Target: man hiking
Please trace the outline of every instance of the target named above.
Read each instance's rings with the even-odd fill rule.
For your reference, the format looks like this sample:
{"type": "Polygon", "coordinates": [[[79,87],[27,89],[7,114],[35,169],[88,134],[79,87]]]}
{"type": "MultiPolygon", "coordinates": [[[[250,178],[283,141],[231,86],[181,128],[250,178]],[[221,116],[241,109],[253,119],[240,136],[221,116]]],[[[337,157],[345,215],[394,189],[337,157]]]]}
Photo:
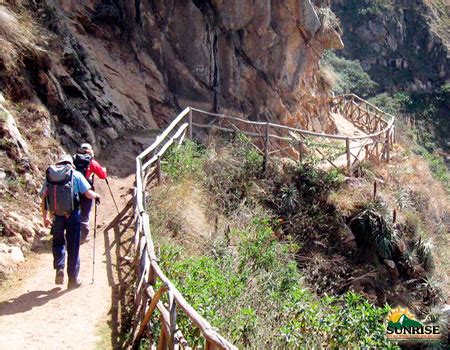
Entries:
{"type": "Polygon", "coordinates": [[[80,195],[85,195],[87,198],[99,200],[101,196],[93,191],[90,185],[81,173],[75,170],[72,157],[69,155],[62,155],[56,164],[49,167],[46,172],[46,178],[44,183],[40,192],[42,199],[42,216],[45,227],[52,226],[51,233],[53,237],[52,248],[54,269],[56,269],[55,284],[64,284],[64,273],[66,250],[68,257],[67,261],[68,287],[70,289],[81,286],[81,282],[78,276],[80,267],[79,249],[80,247],[80,216],[79,201],[80,195]],[[49,213],[53,216],[53,220],[49,217],[49,213]]]}
{"type": "MultiPolygon", "coordinates": [[[[100,165],[94,158],[94,154],[92,146],[87,143],[83,143],[78,150],[78,151],[73,157],[74,166],[88,181],[94,191],[94,175],[103,180],[107,178],[106,168],[100,166],[100,165]]],[[[81,222],[81,243],[89,242],[90,218],[90,213],[92,208],[93,200],[82,194],[80,198],[81,222]]]]}

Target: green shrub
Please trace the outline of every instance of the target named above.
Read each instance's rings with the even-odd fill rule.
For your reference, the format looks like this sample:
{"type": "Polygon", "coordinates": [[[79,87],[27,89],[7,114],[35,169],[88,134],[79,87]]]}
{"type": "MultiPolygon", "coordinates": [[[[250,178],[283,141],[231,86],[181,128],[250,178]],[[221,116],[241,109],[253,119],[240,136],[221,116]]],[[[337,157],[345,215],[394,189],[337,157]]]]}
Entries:
{"type": "Polygon", "coordinates": [[[373,93],[377,87],[376,83],[370,79],[370,77],[362,68],[359,61],[352,61],[338,56],[332,51],[326,50],[322,58],[321,64],[330,67],[335,73],[337,77],[336,85],[332,90],[337,94],[354,93],[362,97],[365,97],[373,93]]]}
{"type": "Polygon", "coordinates": [[[392,96],[387,93],[384,93],[371,97],[368,101],[387,113],[397,116],[400,112],[402,108],[402,101],[401,99],[403,95],[399,94],[392,96]]]}
{"type": "Polygon", "coordinates": [[[382,259],[392,259],[392,255],[393,249],[397,240],[397,235],[391,224],[390,225],[391,220],[386,220],[383,214],[373,209],[366,209],[357,215],[350,221],[349,226],[354,234],[355,232],[356,239],[360,246],[367,252],[373,251],[382,259]]]}
{"type": "Polygon", "coordinates": [[[200,145],[193,141],[187,140],[180,146],[175,145],[170,148],[163,158],[162,167],[163,173],[168,174],[172,179],[177,180],[183,177],[192,175],[200,171],[207,155],[207,153],[204,146],[200,145]]]}
{"type": "Polygon", "coordinates": [[[285,185],[285,186],[281,188],[281,205],[280,210],[284,212],[291,213],[295,210],[298,204],[299,198],[299,194],[297,188],[292,184],[290,185],[285,185]]]}

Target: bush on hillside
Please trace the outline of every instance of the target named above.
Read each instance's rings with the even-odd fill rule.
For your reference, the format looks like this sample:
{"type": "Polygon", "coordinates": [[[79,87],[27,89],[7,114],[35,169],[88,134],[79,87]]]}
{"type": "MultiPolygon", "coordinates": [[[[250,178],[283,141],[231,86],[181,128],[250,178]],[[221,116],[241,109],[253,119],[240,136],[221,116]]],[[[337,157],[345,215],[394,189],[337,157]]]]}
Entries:
{"type": "Polygon", "coordinates": [[[162,164],[162,169],[163,173],[167,174],[174,180],[178,180],[186,176],[193,176],[199,173],[207,156],[207,152],[203,146],[191,140],[186,140],[181,147],[177,145],[172,146],[164,156],[162,164]]]}
{"type": "Polygon", "coordinates": [[[331,50],[325,51],[321,61],[322,66],[327,67],[333,71],[336,78],[335,85],[332,90],[337,94],[354,93],[362,97],[365,97],[373,93],[377,87],[377,85],[363,69],[358,61],[352,61],[338,56],[331,50]]]}

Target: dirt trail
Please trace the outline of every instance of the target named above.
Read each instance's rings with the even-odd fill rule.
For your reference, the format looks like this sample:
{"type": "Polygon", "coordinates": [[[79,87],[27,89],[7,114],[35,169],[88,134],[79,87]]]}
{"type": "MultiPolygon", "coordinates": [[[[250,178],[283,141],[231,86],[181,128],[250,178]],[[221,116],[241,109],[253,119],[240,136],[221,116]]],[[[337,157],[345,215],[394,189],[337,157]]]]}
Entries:
{"type": "MultiPolygon", "coordinates": [[[[93,247],[93,225],[94,209],[91,216],[91,240],[80,248],[81,267],[80,276],[83,283],[79,289],[67,290],[67,274],[65,278],[65,286],[54,285],[55,272],[52,266],[52,255],[50,249],[25,263],[29,265],[28,274],[21,276],[22,284],[2,292],[0,296],[0,349],[80,349],[111,348],[111,334],[112,314],[117,313],[114,299],[114,295],[117,285],[115,260],[114,256],[117,252],[117,230],[103,230],[118,215],[105,182],[96,180],[96,189],[103,198],[98,210],[95,263],[95,281],[92,285],[93,247]]],[[[117,146],[105,153],[103,162],[110,170],[110,174],[117,174],[121,177],[111,176],[109,181],[120,211],[130,199],[129,189],[134,183],[134,157],[140,145],[131,140],[124,139],[123,141],[118,140],[117,146]]]]}

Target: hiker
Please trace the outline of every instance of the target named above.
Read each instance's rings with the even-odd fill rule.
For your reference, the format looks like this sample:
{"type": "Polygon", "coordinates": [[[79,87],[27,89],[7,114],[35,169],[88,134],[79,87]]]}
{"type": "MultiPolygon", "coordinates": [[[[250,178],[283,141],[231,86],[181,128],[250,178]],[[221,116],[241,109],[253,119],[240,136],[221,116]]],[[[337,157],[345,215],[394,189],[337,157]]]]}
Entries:
{"type": "MultiPolygon", "coordinates": [[[[78,150],[78,152],[73,156],[73,160],[76,170],[80,172],[87,179],[93,190],[94,190],[94,175],[103,180],[107,178],[106,168],[100,166],[100,165],[94,158],[94,154],[92,146],[87,143],[83,143],[78,150]]],[[[89,226],[90,218],[90,212],[92,208],[93,200],[82,194],[80,198],[81,222],[81,243],[85,243],[90,240],[89,236],[90,224],[89,226]]]]}
{"type": "Polygon", "coordinates": [[[68,285],[68,289],[80,287],[81,282],[78,276],[80,265],[79,251],[80,245],[80,216],[79,201],[80,195],[84,195],[88,198],[93,199],[100,200],[100,195],[93,191],[90,185],[81,173],[75,170],[72,157],[69,155],[62,155],[56,164],[49,167],[46,172],[46,178],[40,193],[42,200],[41,208],[44,225],[46,227],[52,226],[51,231],[53,238],[52,244],[53,260],[54,269],[56,269],[55,283],[60,285],[64,283],[64,271],[66,251],[68,256],[67,263],[67,273],[69,278],[68,285]],[[49,217],[49,213],[53,216],[53,220],[49,217]]]}

